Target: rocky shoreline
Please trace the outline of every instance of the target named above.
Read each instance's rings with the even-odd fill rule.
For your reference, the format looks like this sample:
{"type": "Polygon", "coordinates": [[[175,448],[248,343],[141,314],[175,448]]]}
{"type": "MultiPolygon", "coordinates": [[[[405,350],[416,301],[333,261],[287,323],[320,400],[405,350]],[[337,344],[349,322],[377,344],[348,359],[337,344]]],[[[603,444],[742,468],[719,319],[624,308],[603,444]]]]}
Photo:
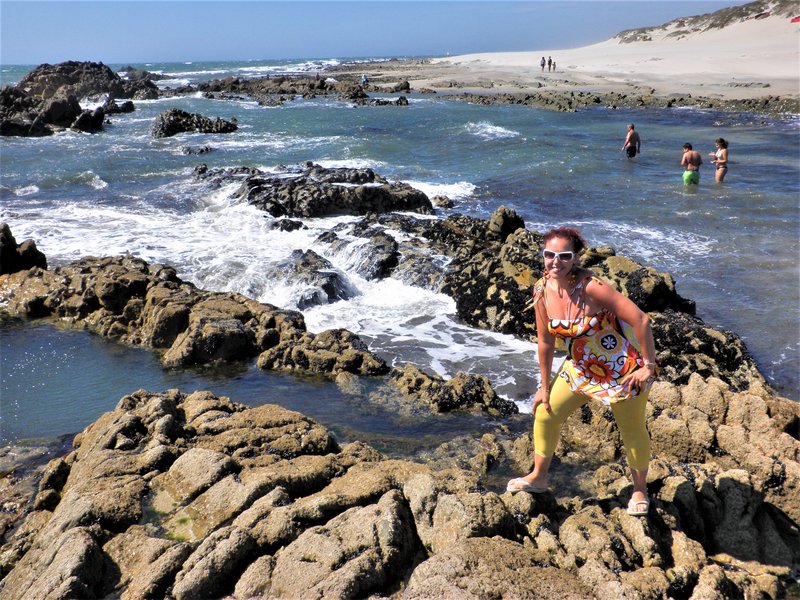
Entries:
{"type": "MultiPolygon", "coordinates": [[[[343,64],[325,71],[330,77],[287,76],[256,78],[230,77],[177,88],[159,89],[154,82],[159,76],[127,67],[120,76],[102,63],[70,61],[54,65],[44,64],[31,71],[18,84],[0,89],[0,136],[46,136],[67,128],[87,132],[101,132],[108,115],[136,110],[133,100],[183,96],[199,93],[220,100],[249,98],[264,106],[276,106],[298,97],[309,98],[325,95],[363,106],[385,105],[408,106],[408,93],[435,94],[444,99],[484,105],[515,104],[551,110],[571,112],[596,106],[612,109],[672,108],[687,107],[714,110],[740,117],[744,114],[788,119],[800,113],[800,95],[784,96],[766,95],[758,98],[724,99],[688,94],[656,94],[655,89],[638,87],[618,91],[600,92],[567,81],[529,84],[511,82],[496,86],[494,82],[447,79],[445,68],[428,60],[409,59],[343,64]],[[82,110],[79,103],[83,98],[106,97],[106,104],[93,110],[82,110]],[[416,76],[429,83],[416,90],[408,81],[416,76]],[[393,99],[370,97],[368,93],[399,94],[393,99]],[[360,84],[361,74],[368,75],[369,84],[360,84]],[[116,99],[126,99],[121,105],[116,99]]],[[[163,137],[182,131],[229,132],[236,130],[236,124],[219,119],[212,121],[201,115],[174,114],[174,110],[165,112],[153,126],[154,136],[163,137]]]]}
{"type": "MultiPolygon", "coordinates": [[[[173,268],[128,256],[84,259],[50,270],[31,264],[0,276],[3,312],[18,318],[50,318],[159,353],[166,367],[255,360],[261,369],[323,374],[351,388],[364,376],[381,380],[380,398],[428,407],[431,413],[469,409],[488,418],[492,433],[452,441],[423,461],[389,460],[362,442],[339,445],[328,430],[308,418],[271,403],[250,409],[208,392],[134,392],[75,438],[72,451],[19,480],[8,474],[2,492],[7,510],[0,560],[0,598],[149,597],[317,598],[394,597],[678,598],[783,597],[795,589],[800,552],[800,403],[773,394],[736,335],[711,329],[694,316],[694,304],[676,294],[671,277],[614,254],[611,248],[592,248],[583,261],[651,314],[664,376],[653,388],[647,418],[655,457],[647,484],[654,504],[646,520],[627,516],[623,505],[630,492],[619,435],[607,409],[591,404],[571,419],[563,431],[552,482],[555,493],[513,495],[500,491],[507,476],[528,470],[532,459],[529,416],[516,415],[516,405],[500,398],[482,375],[459,373],[448,381],[408,365],[391,369],[356,336],[345,329],[309,334],[299,312],[279,309],[236,294],[203,291],[178,278],[173,268]]],[[[405,215],[376,212],[324,234],[326,243],[336,244],[340,235],[366,237],[384,257],[375,277],[390,275],[448,293],[456,299],[459,318],[474,326],[536,339],[532,313],[525,310],[531,284],[539,275],[540,233],[528,231],[515,212],[500,207],[488,221],[457,215],[439,221],[405,215]],[[390,230],[403,231],[408,241],[386,245],[390,230]]],[[[313,187],[365,176],[306,164],[303,185],[313,187]]],[[[233,170],[214,177],[243,177],[243,191],[261,174],[233,170]]],[[[3,256],[22,248],[7,230],[3,256]]],[[[312,260],[309,276],[321,270],[312,260]]]]}

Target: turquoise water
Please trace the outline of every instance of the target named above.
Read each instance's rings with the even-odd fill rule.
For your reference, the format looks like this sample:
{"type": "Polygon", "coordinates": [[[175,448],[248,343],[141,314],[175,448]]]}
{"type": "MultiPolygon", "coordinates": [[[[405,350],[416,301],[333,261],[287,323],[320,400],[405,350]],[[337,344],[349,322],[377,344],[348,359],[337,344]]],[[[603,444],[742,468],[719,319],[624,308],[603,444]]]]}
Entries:
{"type": "MultiPolygon", "coordinates": [[[[409,107],[357,107],[332,98],[296,99],[274,109],[243,101],[221,101],[192,97],[137,102],[134,114],[114,115],[103,133],[92,135],[67,132],[40,139],[2,138],[0,219],[9,222],[17,240],[33,238],[54,266],[88,255],[132,254],[176,266],[180,276],[206,289],[240,292],[268,303],[294,309],[305,290],[278,277],[273,267],[296,249],[312,249],[326,256],[358,292],[352,299],[303,311],[311,331],[343,326],[357,333],[391,364],[410,362],[448,377],[460,369],[487,375],[500,392],[527,410],[536,381],[534,345],[458,324],[452,299],[393,280],[366,282],[353,271],[354,256],[366,250],[355,243],[337,255],[315,240],[320,233],[349,218],[306,220],[307,230],[283,233],[270,229],[271,217],[233,199],[231,188],[213,189],[191,177],[195,165],[276,167],[311,160],[326,166],[367,166],[390,179],[405,181],[431,195],[444,194],[456,202],[452,210],[439,211],[439,217],[458,212],[487,218],[501,203],[513,208],[537,231],[561,223],[577,225],[592,244],[612,244],[619,253],[672,274],[680,294],[697,302],[699,316],[712,326],[741,334],[762,371],[779,391],[794,399],[800,398],[799,168],[800,128],[796,117],[778,120],[687,109],[607,110],[599,107],[575,113],[556,113],[521,106],[478,106],[411,93],[409,107]],[[158,113],[173,107],[222,118],[238,117],[240,131],[226,136],[186,134],[155,141],[149,129],[158,113]],[[725,185],[715,185],[708,163],[701,170],[701,185],[695,189],[683,188],[679,163],[683,143],[690,140],[704,156],[719,136],[730,140],[730,170],[725,185]],[[619,151],[628,121],[634,121],[643,139],[643,154],[630,162],[619,151]],[[182,149],[208,145],[215,150],[199,156],[186,156],[182,149]]],[[[133,66],[170,71],[173,82],[190,82],[255,68],[309,73],[321,65],[301,63],[133,66]]],[[[112,406],[120,396],[147,385],[105,342],[94,351],[109,358],[95,361],[99,381],[117,381],[102,397],[112,406]],[[122,370],[133,372],[133,377],[119,379],[122,370]]],[[[72,417],[47,434],[76,431],[96,417],[98,406],[77,398],[72,417]]],[[[196,386],[223,386],[235,398],[249,379],[239,373],[196,386]]],[[[17,391],[17,422],[35,419],[23,398],[37,390],[31,382],[17,391]]],[[[3,324],[3,359],[19,351],[3,324]]],[[[10,410],[5,375],[1,392],[3,428],[10,410]]],[[[60,332],[47,336],[59,357],[64,355],[60,332]]],[[[3,67],[4,80],[13,80],[27,70],[3,67]]],[[[151,384],[159,389],[185,385],[156,379],[151,384]]],[[[56,359],[44,351],[36,360],[51,366],[56,359]]],[[[32,433],[20,425],[18,436],[32,433]]]]}

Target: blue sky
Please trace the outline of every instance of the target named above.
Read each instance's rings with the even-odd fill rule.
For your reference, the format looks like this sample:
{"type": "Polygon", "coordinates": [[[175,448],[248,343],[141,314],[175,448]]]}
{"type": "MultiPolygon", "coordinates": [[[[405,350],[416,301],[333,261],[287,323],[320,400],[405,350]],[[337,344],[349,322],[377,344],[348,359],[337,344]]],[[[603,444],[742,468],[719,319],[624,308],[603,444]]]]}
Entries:
{"type": "Polygon", "coordinates": [[[0,0],[0,63],[7,65],[78,60],[102,61],[109,64],[180,61],[445,55],[481,52],[571,48],[605,40],[623,29],[661,24],[674,18],[705,13],[746,2],[731,0],[645,0],[477,1],[325,1],[134,1],[56,1],[0,0]]]}

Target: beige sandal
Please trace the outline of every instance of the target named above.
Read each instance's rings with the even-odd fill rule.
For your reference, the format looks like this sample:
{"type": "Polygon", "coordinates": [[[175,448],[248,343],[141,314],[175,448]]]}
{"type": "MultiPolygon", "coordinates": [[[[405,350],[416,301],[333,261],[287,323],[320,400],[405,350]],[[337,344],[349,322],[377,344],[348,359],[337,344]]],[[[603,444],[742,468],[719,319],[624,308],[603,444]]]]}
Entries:
{"type": "Polygon", "coordinates": [[[634,500],[632,497],[628,504],[627,509],[627,514],[635,516],[644,516],[648,515],[649,511],[650,499],[646,498],[642,500],[634,500]]]}
{"type": "Polygon", "coordinates": [[[506,490],[508,492],[515,493],[524,491],[530,493],[539,494],[548,491],[548,486],[539,487],[532,484],[521,478],[515,478],[508,482],[506,490]]]}

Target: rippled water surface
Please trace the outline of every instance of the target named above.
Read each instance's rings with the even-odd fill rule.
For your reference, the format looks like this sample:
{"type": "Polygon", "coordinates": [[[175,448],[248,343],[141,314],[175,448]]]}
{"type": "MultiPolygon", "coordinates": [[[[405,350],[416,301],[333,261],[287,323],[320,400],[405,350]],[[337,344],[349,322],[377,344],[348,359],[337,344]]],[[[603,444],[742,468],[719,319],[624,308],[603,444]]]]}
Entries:
{"type": "MultiPolygon", "coordinates": [[[[2,138],[1,214],[19,241],[33,237],[53,267],[87,255],[131,254],[175,266],[181,277],[209,290],[234,290],[272,304],[294,309],[305,291],[277,276],[275,266],[297,249],[312,249],[328,258],[357,292],[352,299],[304,310],[309,330],[343,326],[359,334],[390,363],[412,362],[448,377],[460,369],[486,374],[501,393],[526,408],[535,383],[535,346],[456,323],[452,299],[393,279],[366,282],[352,270],[354,255],[369,251],[355,243],[337,255],[315,240],[321,232],[350,218],[308,219],[306,231],[274,232],[270,216],[232,198],[233,187],[214,189],[193,179],[194,166],[256,166],[267,170],[311,160],[326,166],[368,166],[387,178],[407,182],[431,195],[443,194],[455,200],[455,207],[438,216],[459,212],[486,218],[502,203],[517,210],[532,230],[563,223],[579,226],[590,243],[612,245],[620,253],[673,275],[680,294],[697,302],[699,316],[712,326],[741,334],[764,374],[784,394],[797,400],[800,362],[799,182],[800,128],[796,119],[776,120],[687,109],[615,110],[600,108],[562,114],[517,106],[478,106],[412,93],[409,107],[356,107],[333,98],[295,99],[278,108],[266,108],[249,101],[223,101],[192,97],[137,102],[135,113],[113,116],[102,134],[63,133],[40,139],[2,138]],[[227,135],[184,134],[161,140],[150,137],[150,125],[159,113],[173,106],[212,117],[238,118],[239,132],[227,135]],[[689,141],[705,156],[718,136],[730,140],[730,170],[725,185],[715,185],[708,163],[701,171],[701,185],[694,189],[683,188],[679,164],[682,143],[689,141]],[[630,162],[619,151],[628,121],[634,121],[643,138],[643,154],[630,162]],[[209,145],[215,150],[199,156],[185,155],[182,149],[209,145]]],[[[89,364],[99,377],[61,418],[57,394],[45,404],[36,404],[39,386],[73,367],[70,333],[35,333],[31,357],[18,357],[26,334],[3,324],[2,426],[5,438],[13,410],[16,436],[36,436],[38,418],[49,436],[77,430],[136,387],[207,387],[246,402],[253,395],[271,396],[272,385],[322,394],[333,407],[348,402],[332,383],[319,386],[292,378],[266,378],[252,366],[218,379],[194,379],[188,374],[162,373],[153,359],[88,336],[79,343],[95,347],[89,364]],[[11,363],[29,365],[38,378],[10,377],[6,370],[11,363]],[[150,361],[151,367],[131,369],[130,361],[150,361]]],[[[233,69],[282,67],[286,65],[160,65],[179,83],[224,75],[233,69]]],[[[66,377],[53,390],[74,384],[66,377]]]]}

